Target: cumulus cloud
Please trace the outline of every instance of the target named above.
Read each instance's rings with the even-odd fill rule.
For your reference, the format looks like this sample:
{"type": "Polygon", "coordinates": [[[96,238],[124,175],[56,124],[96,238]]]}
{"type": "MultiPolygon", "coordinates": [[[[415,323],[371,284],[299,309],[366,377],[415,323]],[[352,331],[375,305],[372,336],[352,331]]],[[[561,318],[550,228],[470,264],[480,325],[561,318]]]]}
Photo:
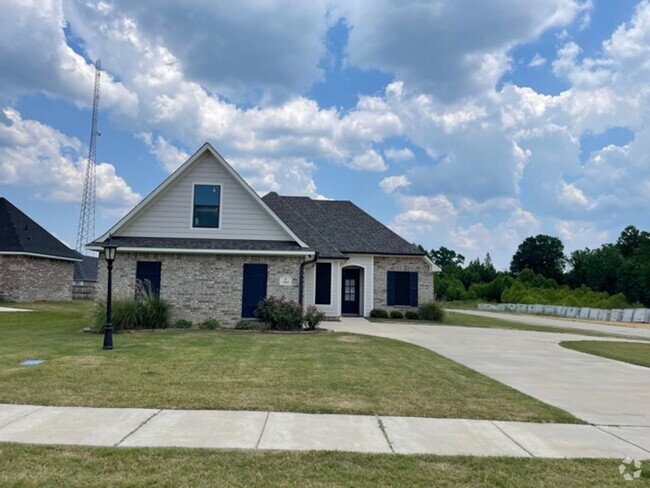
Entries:
{"type": "Polygon", "coordinates": [[[398,188],[405,187],[411,184],[408,178],[404,175],[400,175],[398,176],[393,176],[384,178],[379,184],[380,188],[386,193],[391,193],[398,188]]]}
{"type": "Polygon", "coordinates": [[[344,2],[340,8],[351,28],[348,49],[349,62],[363,68],[395,73],[398,78],[443,100],[451,100],[493,88],[500,77],[509,67],[508,51],[516,44],[533,40],[546,29],[568,25],[583,11],[590,8],[590,3],[571,0],[537,0],[524,3],[516,0],[503,0],[488,2],[476,2],[468,0],[427,2],[413,0],[398,2],[383,0],[371,4],[359,0],[344,2]]]}
{"type": "Polygon", "coordinates": [[[546,64],[547,60],[538,53],[536,53],[533,58],[532,58],[528,64],[528,67],[540,67],[546,64]]]}
{"type": "Polygon", "coordinates": [[[385,158],[394,161],[405,161],[413,159],[415,157],[413,153],[410,149],[405,147],[400,149],[394,148],[389,148],[384,151],[385,158]]]}
{"type": "Polygon", "coordinates": [[[189,154],[176,147],[171,144],[163,137],[159,135],[155,137],[150,133],[139,133],[139,138],[145,142],[151,153],[155,155],[157,159],[165,170],[169,173],[173,172],[189,158],[189,154]]]}
{"type": "MultiPolygon", "coordinates": [[[[66,202],[80,202],[82,193],[85,165],[85,149],[78,139],[67,136],[53,128],[33,120],[24,120],[16,110],[4,108],[3,112],[8,122],[0,124],[0,184],[8,184],[16,186],[30,186],[40,198],[66,202]]],[[[109,206],[125,210],[133,206],[141,199],[140,195],[132,190],[125,180],[116,174],[114,166],[108,163],[101,163],[96,166],[97,186],[97,201],[100,206],[109,206]]]]}
{"type": "Polygon", "coordinates": [[[375,171],[379,172],[387,170],[387,166],[380,154],[371,149],[362,154],[356,156],[347,163],[349,167],[356,170],[375,171]]]}

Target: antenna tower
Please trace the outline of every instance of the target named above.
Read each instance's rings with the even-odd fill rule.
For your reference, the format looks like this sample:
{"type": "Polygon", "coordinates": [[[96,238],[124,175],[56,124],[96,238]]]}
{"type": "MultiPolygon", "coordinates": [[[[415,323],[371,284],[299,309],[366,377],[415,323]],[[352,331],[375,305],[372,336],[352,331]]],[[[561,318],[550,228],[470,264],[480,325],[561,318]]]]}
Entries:
{"type": "Polygon", "coordinates": [[[97,129],[100,89],[101,61],[98,59],[95,64],[95,78],[93,103],[91,129],[89,151],[85,169],[84,183],[79,222],[76,246],[76,250],[83,254],[91,254],[84,247],[86,243],[90,242],[95,236],[95,210],[96,188],[96,140],[99,133],[97,129]]]}

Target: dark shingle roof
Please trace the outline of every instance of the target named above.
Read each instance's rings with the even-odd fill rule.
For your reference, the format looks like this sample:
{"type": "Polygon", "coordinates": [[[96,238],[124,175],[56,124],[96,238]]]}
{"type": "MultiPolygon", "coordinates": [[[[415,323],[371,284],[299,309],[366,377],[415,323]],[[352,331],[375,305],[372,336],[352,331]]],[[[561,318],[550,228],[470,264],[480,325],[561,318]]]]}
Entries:
{"type": "MultiPolygon", "coordinates": [[[[119,247],[148,248],[173,249],[213,250],[235,250],[258,251],[296,251],[305,250],[296,243],[291,241],[249,240],[223,239],[183,238],[134,237],[128,237],[116,236],[111,238],[111,243],[119,247]]],[[[89,244],[88,246],[102,246],[103,242],[96,241],[89,244]]]]}
{"type": "Polygon", "coordinates": [[[98,257],[83,255],[83,261],[74,263],[74,275],[73,279],[76,281],[97,281],[97,275],[98,257]]]}
{"type": "Polygon", "coordinates": [[[0,252],[24,253],[39,254],[52,257],[76,260],[83,258],[80,254],[69,248],[64,244],[3,197],[0,197],[0,252]]]}
{"type": "Polygon", "coordinates": [[[318,251],[322,258],[344,258],[347,253],[408,255],[425,255],[418,248],[404,239],[349,201],[313,200],[307,197],[292,197],[282,196],[272,192],[263,197],[264,201],[297,236],[308,245],[318,251]]]}

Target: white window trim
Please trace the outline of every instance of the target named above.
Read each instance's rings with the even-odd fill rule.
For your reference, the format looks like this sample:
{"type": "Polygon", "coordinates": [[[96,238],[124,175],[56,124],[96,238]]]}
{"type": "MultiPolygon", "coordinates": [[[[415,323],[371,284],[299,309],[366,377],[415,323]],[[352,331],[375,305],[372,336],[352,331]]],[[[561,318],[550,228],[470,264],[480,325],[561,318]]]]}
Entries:
{"type": "Polygon", "coordinates": [[[223,197],[224,191],[222,183],[213,181],[207,182],[201,181],[192,182],[192,191],[190,197],[191,201],[190,208],[190,229],[196,231],[208,232],[213,231],[218,231],[222,229],[223,205],[224,198],[223,197]],[[217,186],[220,188],[219,207],[218,227],[195,227],[193,223],[194,221],[194,209],[195,205],[194,201],[195,195],[195,188],[198,184],[203,186],[210,185],[217,186]]]}

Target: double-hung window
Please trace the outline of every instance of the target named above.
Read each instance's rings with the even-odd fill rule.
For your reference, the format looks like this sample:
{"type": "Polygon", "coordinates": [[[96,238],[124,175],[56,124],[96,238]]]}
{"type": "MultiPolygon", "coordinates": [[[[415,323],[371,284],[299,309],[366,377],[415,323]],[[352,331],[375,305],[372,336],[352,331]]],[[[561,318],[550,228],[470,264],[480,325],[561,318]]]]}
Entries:
{"type": "Polygon", "coordinates": [[[192,227],[197,228],[219,228],[220,224],[220,214],[221,186],[212,184],[194,184],[193,206],[192,227]]]}

